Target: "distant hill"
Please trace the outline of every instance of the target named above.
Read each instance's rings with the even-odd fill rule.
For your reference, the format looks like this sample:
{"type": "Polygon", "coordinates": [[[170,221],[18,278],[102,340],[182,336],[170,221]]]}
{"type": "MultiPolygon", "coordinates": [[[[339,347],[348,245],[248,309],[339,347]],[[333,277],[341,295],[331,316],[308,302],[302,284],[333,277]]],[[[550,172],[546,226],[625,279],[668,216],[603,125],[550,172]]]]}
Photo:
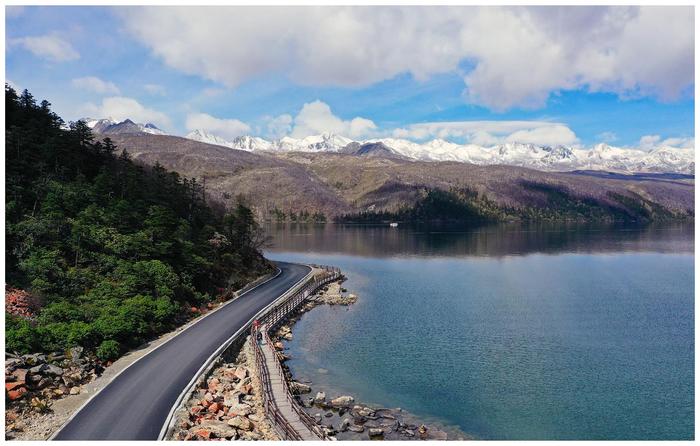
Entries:
{"type": "Polygon", "coordinates": [[[368,156],[386,151],[381,145],[367,146],[362,154],[363,145],[350,146],[350,153],[321,152],[253,152],[237,150],[178,137],[141,134],[117,134],[111,137],[119,147],[127,149],[135,159],[150,164],[158,162],[167,168],[204,181],[209,194],[226,203],[232,203],[237,195],[246,196],[260,218],[294,220],[320,213],[327,218],[365,221],[386,218],[422,219],[429,218],[506,220],[511,219],[624,220],[655,220],[694,217],[694,179],[686,178],[665,181],[643,176],[634,178],[576,173],[554,173],[504,165],[484,166],[461,162],[441,162],[415,161],[393,156],[368,156]]]}

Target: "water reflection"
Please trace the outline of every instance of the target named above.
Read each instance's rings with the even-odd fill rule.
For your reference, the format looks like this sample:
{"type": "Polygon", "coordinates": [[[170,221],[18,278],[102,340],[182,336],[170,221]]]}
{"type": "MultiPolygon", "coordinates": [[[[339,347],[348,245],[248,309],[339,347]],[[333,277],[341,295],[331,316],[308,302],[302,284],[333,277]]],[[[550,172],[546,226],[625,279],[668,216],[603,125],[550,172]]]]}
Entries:
{"type": "Polygon", "coordinates": [[[694,253],[694,227],[692,223],[674,223],[639,225],[601,224],[541,224],[503,224],[472,227],[437,226],[403,226],[392,228],[385,225],[353,225],[273,224],[266,226],[266,231],[272,238],[268,251],[311,252],[329,254],[342,254],[370,257],[418,256],[495,256],[524,255],[534,253],[545,253],[552,254],[568,252],[590,253],[599,252],[663,252],[694,253]]]}

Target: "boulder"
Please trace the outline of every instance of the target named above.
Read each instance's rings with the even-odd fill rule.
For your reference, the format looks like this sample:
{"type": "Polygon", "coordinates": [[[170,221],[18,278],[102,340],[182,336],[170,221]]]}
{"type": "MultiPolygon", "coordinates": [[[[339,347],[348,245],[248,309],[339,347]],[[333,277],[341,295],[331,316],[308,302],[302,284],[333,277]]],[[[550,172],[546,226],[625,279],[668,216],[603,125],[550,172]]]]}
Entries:
{"type": "Polygon", "coordinates": [[[44,373],[47,374],[56,376],[60,376],[64,374],[64,369],[55,365],[51,364],[47,364],[45,370],[44,368],[44,373]]]}
{"type": "Polygon", "coordinates": [[[209,431],[210,435],[219,438],[233,439],[237,438],[237,433],[236,429],[225,422],[216,420],[204,420],[199,424],[199,429],[204,429],[209,431]]]}
{"type": "Polygon", "coordinates": [[[325,401],[326,397],[326,394],[323,392],[318,392],[314,398],[314,402],[316,403],[320,403],[325,401]]]}
{"type": "Polygon", "coordinates": [[[28,370],[26,369],[16,368],[18,369],[16,369],[12,371],[12,375],[16,381],[26,381],[27,377],[28,370]]]}
{"type": "Polygon", "coordinates": [[[19,387],[14,389],[7,392],[7,395],[10,400],[13,401],[17,400],[23,397],[28,391],[25,387],[19,387]]]}
{"type": "Polygon", "coordinates": [[[250,441],[254,441],[261,440],[263,437],[259,434],[253,431],[249,431],[251,432],[241,432],[240,435],[240,439],[243,440],[250,441]]]}
{"type": "Polygon", "coordinates": [[[249,405],[245,404],[235,404],[230,407],[228,414],[233,417],[239,416],[244,417],[252,413],[253,409],[249,405]]]}
{"type": "Polygon", "coordinates": [[[351,396],[346,396],[348,395],[344,396],[340,396],[332,400],[331,401],[331,405],[337,407],[348,406],[354,403],[354,398],[351,396]]]}
{"type": "Polygon", "coordinates": [[[71,395],[75,395],[80,394],[81,390],[79,386],[75,386],[75,387],[70,388],[69,393],[71,395]]]}
{"type": "Polygon", "coordinates": [[[236,416],[228,420],[227,423],[230,426],[240,429],[244,431],[250,431],[253,429],[253,425],[251,421],[244,417],[240,416],[236,416]]]}
{"type": "Polygon", "coordinates": [[[234,373],[234,376],[241,380],[245,379],[248,375],[248,373],[247,369],[243,367],[238,367],[234,373]]]}
{"type": "Polygon", "coordinates": [[[37,385],[36,384],[37,389],[42,389],[47,387],[53,384],[53,382],[50,378],[44,377],[39,381],[37,385]]]}
{"type": "Polygon", "coordinates": [[[208,408],[207,407],[208,412],[215,414],[220,410],[222,409],[222,407],[219,403],[213,402],[215,403],[210,404],[208,408]]]}
{"type": "Polygon", "coordinates": [[[20,358],[10,358],[5,361],[5,366],[6,372],[10,372],[19,367],[25,366],[24,365],[24,361],[20,358]]]}
{"type": "Polygon", "coordinates": [[[83,354],[84,350],[83,347],[77,346],[78,347],[74,347],[69,350],[68,354],[72,362],[78,362],[81,358],[83,354]]]}
{"type": "Polygon", "coordinates": [[[355,424],[348,426],[348,430],[355,433],[360,433],[364,432],[364,427],[360,425],[353,425],[355,424]]]}
{"type": "Polygon", "coordinates": [[[384,435],[384,431],[380,428],[370,428],[368,431],[369,438],[370,437],[383,437],[384,435]]]}
{"type": "Polygon", "coordinates": [[[45,363],[46,361],[46,357],[44,354],[34,353],[36,354],[31,354],[23,355],[22,358],[27,365],[33,366],[45,363]]]}
{"type": "Polygon", "coordinates": [[[11,391],[25,386],[25,382],[21,381],[16,381],[14,382],[10,382],[5,384],[6,391],[11,391]]]}
{"type": "Polygon", "coordinates": [[[274,343],[274,348],[281,351],[284,350],[284,344],[282,342],[278,341],[274,343]]]}
{"type": "Polygon", "coordinates": [[[238,405],[240,402],[240,393],[236,391],[229,391],[225,393],[224,394],[224,405],[231,407],[238,405]]]}
{"type": "Polygon", "coordinates": [[[339,431],[344,432],[348,430],[348,429],[352,424],[352,420],[349,418],[344,418],[341,422],[339,427],[339,431]]]}
{"type": "Polygon", "coordinates": [[[290,384],[290,390],[295,394],[303,394],[310,393],[311,391],[311,387],[305,384],[299,382],[293,381],[290,384]]]}
{"type": "Polygon", "coordinates": [[[35,375],[41,374],[48,369],[49,366],[46,364],[39,364],[29,369],[29,373],[35,375]]]}

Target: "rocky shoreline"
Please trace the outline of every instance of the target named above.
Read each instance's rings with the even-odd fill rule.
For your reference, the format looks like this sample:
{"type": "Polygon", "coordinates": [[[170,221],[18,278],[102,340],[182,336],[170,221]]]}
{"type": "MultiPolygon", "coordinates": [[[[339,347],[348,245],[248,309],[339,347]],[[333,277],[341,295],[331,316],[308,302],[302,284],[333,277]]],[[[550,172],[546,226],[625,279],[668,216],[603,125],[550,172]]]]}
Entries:
{"type": "MultiPolygon", "coordinates": [[[[303,383],[295,381],[288,366],[283,362],[292,391],[296,394],[299,402],[325,431],[327,435],[340,440],[438,440],[465,440],[469,437],[452,429],[447,429],[435,423],[428,423],[399,408],[390,408],[376,407],[356,402],[351,395],[336,395],[331,398],[322,390],[313,395],[312,383],[303,383]]],[[[271,335],[281,359],[285,361],[291,358],[284,353],[285,347],[284,342],[293,340],[292,327],[304,314],[319,305],[351,305],[357,301],[357,295],[347,294],[347,290],[342,288],[342,280],[330,284],[319,291],[313,296],[275,332],[271,335]]]]}

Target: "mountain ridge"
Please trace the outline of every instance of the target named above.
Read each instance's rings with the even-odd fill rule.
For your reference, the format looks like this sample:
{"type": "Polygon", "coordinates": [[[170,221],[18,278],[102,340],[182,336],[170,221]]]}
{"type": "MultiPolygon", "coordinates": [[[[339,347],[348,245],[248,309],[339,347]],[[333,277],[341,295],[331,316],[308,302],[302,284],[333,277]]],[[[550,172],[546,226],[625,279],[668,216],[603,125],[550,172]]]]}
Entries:
{"type": "MultiPolygon", "coordinates": [[[[482,165],[505,165],[531,168],[543,171],[563,172],[581,170],[592,170],[631,174],[638,173],[673,173],[694,175],[695,161],[694,148],[660,146],[649,150],[612,146],[601,142],[589,148],[560,145],[542,145],[527,143],[509,142],[487,146],[472,144],[459,144],[441,139],[435,139],[422,143],[396,138],[376,138],[364,140],[355,140],[331,133],[323,133],[302,138],[283,137],[275,140],[268,140],[260,137],[245,135],[229,140],[202,129],[195,129],[184,137],[196,141],[249,152],[269,152],[273,153],[306,152],[350,153],[360,156],[399,158],[410,160],[439,162],[452,161],[482,165]]],[[[140,124],[127,119],[120,122],[108,119],[85,119],[86,123],[98,134],[121,134],[144,133],[159,135],[168,135],[151,123],[140,124]]]]}

